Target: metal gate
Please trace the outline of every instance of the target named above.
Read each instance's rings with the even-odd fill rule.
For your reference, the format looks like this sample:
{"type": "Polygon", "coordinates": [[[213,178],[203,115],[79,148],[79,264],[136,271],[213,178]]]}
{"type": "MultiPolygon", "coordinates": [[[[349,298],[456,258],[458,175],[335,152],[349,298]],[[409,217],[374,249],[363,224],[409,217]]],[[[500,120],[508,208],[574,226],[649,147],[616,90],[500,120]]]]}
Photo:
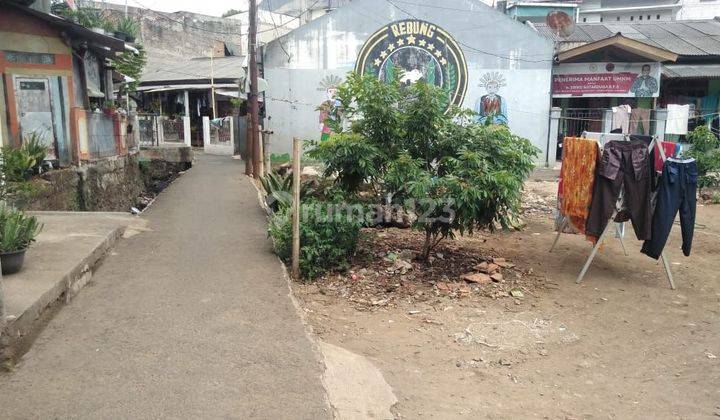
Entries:
{"type": "Polygon", "coordinates": [[[158,119],[157,115],[151,114],[138,114],[138,124],[140,147],[157,146],[159,145],[159,136],[158,119]]]}
{"type": "Polygon", "coordinates": [[[584,131],[598,132],[602,131],[604,110],[600,108],[566,108],[562,110],[559,122],[557,148],[557,158],[559,161],[562,157],[562,145],[564,137],[580,137],[584,131]]]}

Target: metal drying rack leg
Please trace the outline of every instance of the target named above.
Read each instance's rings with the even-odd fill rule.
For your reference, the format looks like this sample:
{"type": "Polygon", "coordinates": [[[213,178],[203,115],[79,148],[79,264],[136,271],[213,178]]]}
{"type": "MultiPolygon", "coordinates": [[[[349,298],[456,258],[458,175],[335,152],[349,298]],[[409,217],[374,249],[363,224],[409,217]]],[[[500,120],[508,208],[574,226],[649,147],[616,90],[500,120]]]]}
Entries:
{"type": "Polygon", "coordinates": [[[561,235],[566,227],[568,223],[568,217],[564,216],[559,226],[559,228],[557,234],[549,251],[551,253],[553,252],[559,240],[561,235]]]}
{"type": "Polygon", "coordinates": [[[611,227],[611,222],[615,215],[612,216],[608,224],[598,239],[592,250],[592,251],[581,271],[576,281],[577,285],[581,283],[597,253],[599,249],[602,244],[602,242],[606,235],[609,231],[611,227]]]}
{"type": "Polygon", "coordinates": [[[671,288],[672,290],[676,290],[673,277],[666,257],[665,256],[665,252],[661,253],[661,259],[671,288]]]}
{"type": "Polygon", "coordinates": [[[622,223],[618,224],[616,222],[616,235],[618,238],[625,256],[629,256],[629,254],[624,243],[623,237],[624,229],[622,228],[623,224],[622,223]]]}

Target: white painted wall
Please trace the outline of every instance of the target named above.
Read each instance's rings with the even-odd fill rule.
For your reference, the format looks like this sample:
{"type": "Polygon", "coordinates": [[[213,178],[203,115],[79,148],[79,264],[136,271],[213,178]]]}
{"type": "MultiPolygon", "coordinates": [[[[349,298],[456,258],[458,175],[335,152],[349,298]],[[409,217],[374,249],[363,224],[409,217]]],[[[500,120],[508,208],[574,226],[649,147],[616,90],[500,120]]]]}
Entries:
{"type": "Polygon", "coordinates": [[[270,118],[265,125],[274,132],[270,152],[280,154],[291,152],[293,136],[309,139],[319,139],[321,134],[318,107],[327,97],[319,83],[329,74],[344,78],[354,67],[357,54],[367,38],[378,29],[393,21],[415,17],[436,24],[445,29],[460,43],[467,62],[469,83],[463,106],[473,109],[478,98],[487,92],[479,85],[480,78],[487,72],[500,72],[508,83],[498,92],[506,101],[510,130],[531,140],[543,153],[539,160],[544,161],[547,148],[550,104],[550,88],[553,47],[551,42],[539,36],[530,28],[475,0],[446,0],[440,10],[434,0],[414,0],[413,4],[403,3],[402,8],[414,16],[409,16],[383,0],[354,0],[350,4],[312,22],[269,44],[267,48],[265,74],[270,86],[266,93],[267,113],[270,118]]]}
{"type": "Polygon", "coordinates": [[[720,0],[681,0],[682,4],[681,10],[677,14],[676,19],[680,20],[707,19],[711,19],[720,15],[720,0]]]}

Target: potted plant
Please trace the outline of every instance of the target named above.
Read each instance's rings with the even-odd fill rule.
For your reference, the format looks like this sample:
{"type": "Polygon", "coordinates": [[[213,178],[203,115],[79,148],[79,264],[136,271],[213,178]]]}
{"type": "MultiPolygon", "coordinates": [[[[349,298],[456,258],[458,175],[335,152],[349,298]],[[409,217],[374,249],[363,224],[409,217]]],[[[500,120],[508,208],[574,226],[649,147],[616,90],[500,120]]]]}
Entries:
{"type": "Polygon", "coordinates": [[[95,9],[87,7],[81,7],[76,10],[72,15],[73,20],[74,20],[79,24],[88,28],[96,33],[105,34],[105,30],[103,28],[103,19],[99,11],[95,9]]]}
{"type": "Polygon", "coordinates": [[[35,241],[43,226],[38,222],[36,217],[27,215],[21,211],[2,206],[0,209],[0,263],[2,267],[2,274],[6,275],[18,272],[23,266],[25,254],[30,245],[35,241]]]}
{"type": "Polygon", "coordinates": [[[111,100],[107,100],[105,104],[104,111],[105,115],[111,116],[115,114],[117,107],[115,101],[111,100]]]}
{"type": "Polygon", "coordinates": [[[112,36],[114,33],[116,29],[115,24],[110,20],[103,16],[100,16],[101,20],[101,26],[106,35],[112,36]]]}
{"type": "Polygon", "coordinates": [[[139,26],[137,21],[130,17],[124,17],[118,22],[117,29],[115,33],[117,38],[124,40],[128,42],[134,42],[138,33],[139,26]]]}

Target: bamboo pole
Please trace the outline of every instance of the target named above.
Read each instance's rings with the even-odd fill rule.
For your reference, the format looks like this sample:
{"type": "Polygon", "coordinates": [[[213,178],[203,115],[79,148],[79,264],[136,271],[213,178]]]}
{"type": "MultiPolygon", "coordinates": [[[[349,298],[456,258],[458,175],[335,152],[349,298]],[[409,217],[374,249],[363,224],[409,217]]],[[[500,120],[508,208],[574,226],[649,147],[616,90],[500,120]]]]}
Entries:
{"type": "Polygon", "coordinates": [[[292,220],[292,230],[293,234],[292,251],[292,277],[296,279],[300,279],[300,179],[301,171],[300,167],[301,141],[299,138],[293,138],[293,160],[292,164],[293,176],[293,197],[292,220]]]}
{"type": "MultiPolygon", "coordinates": [[[[265,170],[264,168],[265,164],[263,156],[264,158],[264,142],[259,140],[258,144],[259,150],[259,154],[260,158],[258,162],[259,166],[259,172],[260,176],[264,176],[265,174],[265,170]]],[[[259,136],[263,139],[264,139],[265,135],[263,131],[259,136]]]]}

